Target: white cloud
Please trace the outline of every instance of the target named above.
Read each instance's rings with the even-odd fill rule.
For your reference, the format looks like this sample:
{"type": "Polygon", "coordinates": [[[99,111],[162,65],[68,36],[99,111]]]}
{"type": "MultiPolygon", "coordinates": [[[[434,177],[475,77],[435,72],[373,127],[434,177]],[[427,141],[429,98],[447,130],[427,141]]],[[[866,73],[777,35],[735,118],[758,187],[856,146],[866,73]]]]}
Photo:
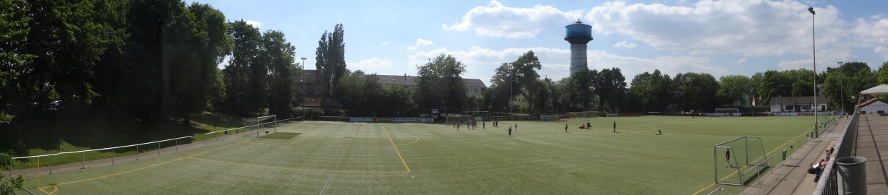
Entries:
{"type": "Polygon", "coordinates": [[[884,60],[888,60],[888,48],[887,48],[884,46],[879,46],[875,48],[874,51],[877,55],[881,56],[884,60]]]}
{"type": "Polygon", "coordinates": [[[622,41],[615,44],[614,47],[619,48],[634,48],[638,45],[635,43],[628,43],[624,41],[622,41]]]}
{"type": "Polygon", "coordinates": [[[433,45],[434,43],[433,41],[429,40],[421,39],[417,39],[417,40],[415,44],[415,45],[419,46],[426,45],[433,45]]]}
{"type": "MultiPolygon", "coordinates": [[[[586,16],[595,30],[605,34],[621,34],[642,42],[656,49],[677,53],[689,53],[693,55],[706,54],[741,54],[755,56],[777,56],[789,54],[803,55],[810,54],[811,42],[811,14],[804,10],[809,6],[793,1],[701,1],[689,6],[671,6],[660,4],[629,4],[622,2],[608,2],[589,11],[586,16]]],[[[829,6],[825,8],[817,8],[817,46],[821,47],[837,43],[840,38],[846,36],[841,27],[846,24],[839,18],[836,7],[829,6]]]]}
{"type": "Polygon", "coordinates": [[[352,71],[357,70],[361,70],[367,74],[371,74],[379,72],[382,69],[392,68],[392,63],[389,61],[376,58],[369,58],[356,63],[347,63],[349,67],[352,71]]]}
{"type": "Polygon", "coordinates": [[[519,8],[507,7],[495,0],[493,0],[486,6],[479,6],[470,10],[463,16],[462,20],[452,25],[442,24],[442,27],[447,30],[458,31],[466,31],[473,30],[477,34],[483,36],[513,38],[528,38],[535,37],[542,29],[549,29],[562,25],[567,22],[575,20],[582,16],[581,11],[562,11],[554,7],[547,5],[538,5],[532,8],[519,8]]]}
{"type": "Polygon", "coordinates": [[[810,59],[803,59],[801,60],[783,61],[779,63],[778,64],[777,66],[783,70],[791,70],[800,69],[802,68],[809,69],[813,67],[812,60],[810,59]]]}
{"type": "Polygon", "coordinates": [[[740,64],[741,64],[747,61],[747,58],[742,58],[740,59],[735,63],[740,64]]]}
{"type": "Polygon", "coordinates": [[[249,24],[256,28],[258,28],[262,26],[262,24],[260,22],[251,20],[245,20],[245,23],[249,24]]]}
{"type": "Polygon", "coordinates": [[[855,25],[851,32],[856,36],[852,36],[855,38],[862,44],[888,43],[888,19],[881,19],[869,21],[860,18],[855,21],[855,25]]]}
{"type": "Polygon", "coordinates": [[[411,46],[406,48],[409,50],[415,50],[418,48],[414,46],[411,46]]]}

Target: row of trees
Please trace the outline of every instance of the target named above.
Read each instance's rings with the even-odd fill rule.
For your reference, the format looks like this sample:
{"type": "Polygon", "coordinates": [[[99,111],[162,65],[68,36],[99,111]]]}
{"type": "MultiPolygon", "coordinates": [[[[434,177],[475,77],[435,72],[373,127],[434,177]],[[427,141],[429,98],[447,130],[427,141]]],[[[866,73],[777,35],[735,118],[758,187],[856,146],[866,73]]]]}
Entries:
{"type": "Polygon", "coordinates": [[[264,114],[292,115],[292,106],[295,100],[294,83],[301,69],[294,61],[295,48],[286,41],[282,32],[270,30],[263,33],[243,21],[227,22],[223,13],[207,4],[194,3],[188,6],[180,0],[86,0],[72,1],[10,0],[0,2],[3,13],[0,22],[0,101],[0,122],[10,122],[14,117],[25,118],[34,116],[52,104],[85,114],[100,114],[121,119],[132,119],[151,124],[172,120],[187,123],[193,115],[216,107],[220,110],[241,116],[252,116],[264,114]],[[224,71],[216,67],[229,55],[228,65],[224,71]]]}

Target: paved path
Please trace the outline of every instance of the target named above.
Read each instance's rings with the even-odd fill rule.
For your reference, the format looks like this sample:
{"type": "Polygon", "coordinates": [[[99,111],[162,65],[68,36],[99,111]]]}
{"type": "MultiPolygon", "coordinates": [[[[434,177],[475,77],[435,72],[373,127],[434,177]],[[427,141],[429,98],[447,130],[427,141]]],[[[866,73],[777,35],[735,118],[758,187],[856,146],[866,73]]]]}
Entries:
{"type": "Polygon", "coordinates": [[[857,136],[855,146],[852,151],[852,156],[862,157],[866,158],[865,167],[866,165],[867,191],[868,194],[888,194],[888,166],[886,166],[886,160],[888,160],[888,115],[870,114],[861,114],[859,119],[857,136]]]}
{"type": "Polygon", "coordinates": [[[766,175],[761,179],[744,190],[743,194],[806,194],[804,195],[812,194],[816,186],[814,179],[815,176],[806,172],[812,163],[817,162],[825,157],[825,150],[831,146],[834,146],[840,142],[841,134],[847,123],[848,119],[842,118],[833,125],[829,127],[821,133],[819,137],[810,140],[797,151],[780,164],[776,166],[766,175]]]}

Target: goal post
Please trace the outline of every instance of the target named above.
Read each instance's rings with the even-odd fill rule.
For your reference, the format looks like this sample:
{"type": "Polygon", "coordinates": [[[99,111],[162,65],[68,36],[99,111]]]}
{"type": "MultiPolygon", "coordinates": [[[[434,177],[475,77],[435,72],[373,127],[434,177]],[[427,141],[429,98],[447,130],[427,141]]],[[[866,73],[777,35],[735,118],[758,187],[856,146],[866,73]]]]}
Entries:
{"type": "Polygon", "coordinates": [[[477,121],[488,121],[490,120],[490,116],[489,111],[462,111],[461,110],[460,115],[465,116],[469,116],[473,118],[477,121]]]}
{"type": "Polygon", "coordinates": [[[267,129],[276,133],[277,121],[276,115],[265,115],[267,116],[262,116],[245,118],[241,118],[243,123],[243,127],[249,130],[256,130],[256,136],[259,136],[263,129],[267,129]]]}
{"type": "Polygon", "coordinates": [[[581,112],[571,112],[569,113],[572,118],[597,118],[599,112],[597,111],[583,111],[581,112]]]}
{"type": "Polygon", "coordinates": [[[465,124],[475,118],[470,115],[459,115],[451,114],[445,117],[445,125],[458,125],[456,124],[463,125],[467,125],[465,124]]]}
{"type": "Polygon", "coordinates": [[[769,167],[765,154],[763,144],[761,139],[757,137],[743,136],[714,145],[713,152],[715,182],[719,184],[739,186],[743,186],[752,179],[756,177],[769,167]]]}
{"type": "Polygon", "coordinates": [[[741,114],[739,108],[716,108],[715,111],[715,116],[741,116],[741,114]]]}

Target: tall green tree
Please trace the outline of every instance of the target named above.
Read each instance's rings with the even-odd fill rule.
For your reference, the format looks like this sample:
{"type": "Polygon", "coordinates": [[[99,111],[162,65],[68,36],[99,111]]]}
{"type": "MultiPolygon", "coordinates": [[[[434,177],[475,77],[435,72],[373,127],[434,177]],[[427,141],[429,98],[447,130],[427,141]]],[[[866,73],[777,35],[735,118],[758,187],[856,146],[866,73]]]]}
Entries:
{"type": "Polygon", "coordinates": [[[746,76],[742,75],[728,75],[720,77],[719,82],[719,89],[716,94],[726,100],[726,104],[730,106],[744,106],[749,103],[745,97],[751,97],[750,90],[749,90],[751,83],[750,78],[746,76]]]}
{"type": "Polygon", "coordinates": [[[593,89],[599,97],[598,104],[603,108],[609,109],[605,111],[616,112],[620,112],[619,108],[623,106],[625,98],[626,85],[625,78],[622,74],[619,68],[614,67],[610,69],[604,69],[598,74],[599,76],[594,78],[593,89]]]}
{"type": "Polygon", "coordinates": [[[224,90],[221,83],[222,79],[218,65],[223,61],[225,56],[231,53],[232,42],[231,37],[227,35],[229,27],[226,21],[224,14],[220,11],[207,4],[193,3],[188,7],[189,13],[193,15],[195,29],[194,30],[192,50],[190,52],[194,57],[193,75],[182,75],[191,78],[181,80],[193,82],[189,84],[190,88],[183,88],[182,94],[188,96],[183,96],[179,103],[179,116],[188,121],[191,115],[199,113],[208,109],[213,103],[221,100],[224,90]]]}
{"type": "Polygon", "coordinates": [[[21,86],[17,84],[17,78],[26,64],[29,64],[34,55],[25,53],[20,48],[22,44],[26,42],[29,30],[28,26],[30,19],[27,15],[27,2],[24,0],[5,0],[0,2],[0,21],[0,41],[0,59],[0,106],[0,123],[9,123],[13,118],[12,109],[4,105],[12,104],[22,97],[16,96],[21,86]]]}
{"type": "MultiPolygon", "coordinates": [[[[541,69],[541,65],[539,59],[534,55],[533,51],[527,51],[515,61],[511,63],[510,75],[513,75],[512,80],[516,82],[516,92],[526,99],[529,102],[533,102],[537,98],[537,94],[541,87],[539,84],[539,75],[536,71],[541,69]]],[[[535,110],[534,104],[528,104],[529,106],[528,110],[535,110]]]]}
{"type": "Polygon", "coordinates": [[[707,73],[697,73],[689,72],[691,73],[677,74],[673,80],[673,84],[676,88],[674,99],[681,109],[686,111],[693,110],[697,112],[713,110],[716,106],[717,101],[716,96],[719,86],[714,77],[707,73]]]}
{"type": "Polygon", "coordinates": [[[855,97],[861,91],[877,85],[878,80],[876,75],[865,62],[847,62],[836,68],[827,68],[825,79],[822,83],[821,93],[832,101],[832,108],[841,108],[844,103],[845,107],[845,111],[848,112],[853,111],[853,105],[857,104],[855,97]]]}
{"type": "Polygon", "coordinates": [[[319,45],[316,51],[316,68],[320,73],[323,80],[326,85],[328,91],[328,95],[335,97],[339,97],[334,90],[337,83],[344,76],[348,74],[344,58],[345,52],[344,35],[343,24],[337,24],[332,33],[324,32],[321,37],[318,43],[319,45]]]}
{"type": "Polygon", "coordinates": [[[562,80],[563,81],[566,89],[559,90],[567,96],[563,102],[568,103],[568,111],[582,111],[595,110],[601,105],[595,106],[596,100],[595,86],[597,81],[596,78],[599,77],[599,73],[595,70],[582,70],[573,74],[569,77],[562,80]]]}
{"type": "Polygon", "coordinates": [[[224,84],[226,88],[225,92],[226,96],[225,104],[230,113],[242,116],[258,116],[266,106],[266,98],[267,86],[266,81],[268,70],[266,65],[261,57],[263,53],[261,49],[262,40],[262,36],[258,29],[242,20],[231,23],[228,33],[232,38],[234,44],[229,64],[223,71],[224,84]]]}
{"type": "Polygon", "coordinates": [[[466,66],[455,58],[449,55],[442,54],[433,59],[429,59],[428,63],[418,67],[417,91],[415,97],[417,104],[423,112],[433,108],[436,108],[448,111],[453,111],[464,108],[466,97],[465,85],[461,76],[465,71],[466,66]]]}
{"type": "Polygon", "coordinates": [[[298,68],[295,62],[295,47],[285,40],[283,32],[269,30],[263,36],[263,47],[264,55],[262,56],[268,65],[269,72],[269,89],[268,104],[269,114],[273,114],[279,117],[289,118],[293,116],[293,109],[295,101],[295,91],[293,90],[298,76],[298,68]]]}
{"type": "Polygon", "coordinates": [[[358,70],[341,78],[337,85],[338,91],[342,91],[341,96],[342,96],[343,106],[349,109],[350,114],[353,116],[379,116],[384,106],[394,106],[392,105],[379,104],[383,101],[384,94],[385,94],[384,90],[379,82],[379,78],[375,74],[367,75],[362,71],[358,70]]]}

